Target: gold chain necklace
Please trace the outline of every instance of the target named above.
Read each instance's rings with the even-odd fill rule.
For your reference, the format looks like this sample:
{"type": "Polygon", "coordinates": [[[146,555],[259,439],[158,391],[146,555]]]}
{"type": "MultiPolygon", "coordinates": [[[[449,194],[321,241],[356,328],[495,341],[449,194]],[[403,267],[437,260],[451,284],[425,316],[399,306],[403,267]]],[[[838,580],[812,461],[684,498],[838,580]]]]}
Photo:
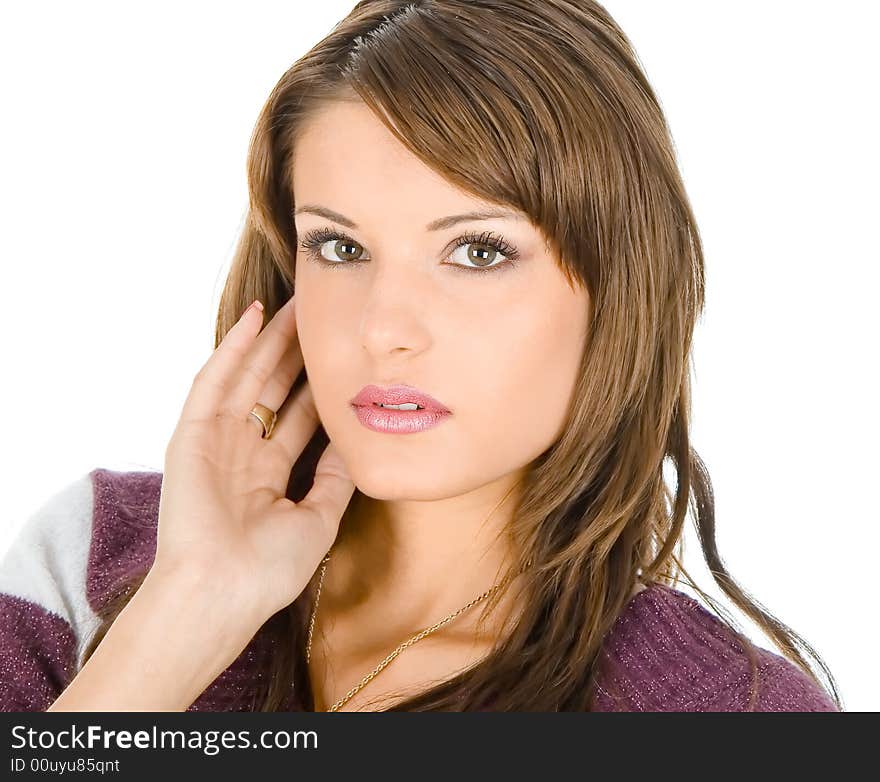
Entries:
{"type": "MultiPolygon", "coordinates": [[[[432,626],[421,631],[402,643],[381,662],[342,698],[330,707],[328,711],[332,712],[336,711],[353,697],[399,655],[404,650],[437,630],[441,627],[454,619],[470,607],[487,598],[503,585],[512,576],[509,574],[491,588],[464,606],[432,626]]],[[[323,581],[327,563],[331,555],[329,551],[321,562],[319,578],[316,589],[315,601],[309,622],[306,652],[306,665],[310,660],[313,630],[323,581]]],[[[511,488],[493,509],[483,523],[484,525],[499,506],[504,502],[516,486],[515,483],[511,488]]],[[[530,558],[524,567],[529,567],[532,561],[530,558]]]]}
{"type": "MultiPolygon", "coordinates": [[[[510,576],[508,575],[494,586],[464,606],[437,623],[421,631],[402,643],[381,662],[342,698],[330,707],[327,711],[332,712],[336,711],[353,697],[385,668],[405,649],[429,635],[458,616],[472,606],[493,594],[510,576]]],[[[322,561],[320,574],[316,592],[315,603],[309,623],[306,653],[306,663],[310,662],[310,657],[313,629],[326,565],[330,557],[329,552],[322,561]]]]}

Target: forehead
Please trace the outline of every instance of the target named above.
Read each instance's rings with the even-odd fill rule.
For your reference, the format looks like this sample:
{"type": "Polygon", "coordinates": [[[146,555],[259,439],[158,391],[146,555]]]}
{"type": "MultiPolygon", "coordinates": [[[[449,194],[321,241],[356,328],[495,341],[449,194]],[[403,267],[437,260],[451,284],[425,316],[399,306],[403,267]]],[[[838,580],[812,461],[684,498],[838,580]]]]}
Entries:
{"type": "Polygon", "coordinates": [[[300,128],[293,152],[293,186],[295,204],[317,203],[353,216],[377,209],[392,210],[398,215],[410,214],[424,224],[439,213],[446,214],[464,208],[485,208],[489,203],[460,189],[427,166],[407,149],[362,101],[331,101],[313,112],[300,128]]]}

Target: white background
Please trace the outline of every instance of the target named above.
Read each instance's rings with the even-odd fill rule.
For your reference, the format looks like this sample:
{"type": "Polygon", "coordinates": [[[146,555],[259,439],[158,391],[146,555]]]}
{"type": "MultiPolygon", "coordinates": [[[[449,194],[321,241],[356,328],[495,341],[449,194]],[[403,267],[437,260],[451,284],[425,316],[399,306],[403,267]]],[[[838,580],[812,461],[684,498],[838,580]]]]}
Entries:
{"type": "MultiPolygon", "coordinates": [[[[876,19],[872,3],[769,2],[707,3],[700,0],[608,0],[606,6],[631,39],[668,118],[706,250],[707,307],[696,333],[693,444],[708,465],[715,491],[719,547],[727,567],[747,590],[818,649],[838,680],[847,710],[876,710],[880,700],[876,662],[877,458],[878,212],[877,96],[876,19]]],[[[5,410],[0,551],[5,550],[25,520],[58,489],[95,467],[161,470],[165,448],[193,376],[210,354],[219,294],[247,205],[245,159],[249,136],[261,106],[281,74],[353,7],[353,1],[287,2],[18,3],[0,11],[2,284],[0,408],[5,410]]],[[[689,527],[686,564],[697,583],[719,597],[689,527]]]]}

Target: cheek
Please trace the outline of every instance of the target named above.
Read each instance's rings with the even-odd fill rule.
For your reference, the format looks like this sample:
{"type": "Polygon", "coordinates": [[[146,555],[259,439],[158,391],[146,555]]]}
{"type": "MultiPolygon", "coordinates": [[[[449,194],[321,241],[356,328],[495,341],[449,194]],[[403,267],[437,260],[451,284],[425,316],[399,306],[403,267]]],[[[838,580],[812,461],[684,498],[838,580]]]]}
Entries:
{"type": "Polygon", "coordinates": [[[339,404],[337,398],[342,388],[351,378],[351,367],[344,362],[351,351],[350,345],[340,345],[340,338],[345,339],[345,330],[340,330],[333,320],[327,318],[327,307],[319,292],[315,293],[314,287],[298,284],[295,316],[297,336],[302,353],[304,366],[320,420],[324,424],[333,414],[333,408],[339,404]]]}
{"type": "Polygon", "coordinates": [[[532,311],[519,308],[517,319],[506,322],[503,334],[499,334],[493,347],[488,344],[479,352],[470,354],[468,367],[462,369],[460,377],[471,379],[474,393],[484,401],[483,405],[467,405],[468,431],[472,432],[474,448],[524,465],[543,453],[561,434],[568,416],[583,353],[587,314],[585,302],[578,298],[564,300],[558,307],[546,307],[532,311]]]}
{"type": "Polygon", "coordinates": [[[354,334],[351,330],[356,319],[354,314],[360,309],[356,296],[357,289],[345,280],[354,273],[343,270],[320,270],[313,263],[298,257],[296,280],[296,316],[297,333],[305,355],[309,353],[313,361],[324,363],[331,357],[322,355],[333,350],[333,355],[343,354],[352,353],[354,334]]]}

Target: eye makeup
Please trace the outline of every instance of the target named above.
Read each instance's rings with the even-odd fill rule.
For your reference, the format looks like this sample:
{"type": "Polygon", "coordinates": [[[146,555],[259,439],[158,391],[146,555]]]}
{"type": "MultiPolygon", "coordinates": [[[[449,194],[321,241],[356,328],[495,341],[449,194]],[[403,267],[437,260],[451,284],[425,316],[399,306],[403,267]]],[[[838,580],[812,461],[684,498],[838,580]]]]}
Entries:
{"type": "MultiPolygon", "coordinates": [[[[460,247],[472,244],[480,245],[503,256],[503,260],[496,264],[484,267],[472,266],[454,262],[443,264],[468,273],[474,272],[480,274],[509,270],[516,266],[519,259],[519,251],[501,235],[486,231],[481,233],[467,232],[458,237],[453,243],[450,252],[460,247]]],[[[323,245],[331,241],[344,242],[348,245],[359,246],[359,243],[346,234],[332,228],[321,228],[306,232],[299,246],[306,252],[308,259],[322,266],[331,268],[359,265],[367,261],[363,259],[331,261],[324,257],[320,251],[323,245]]]]}

